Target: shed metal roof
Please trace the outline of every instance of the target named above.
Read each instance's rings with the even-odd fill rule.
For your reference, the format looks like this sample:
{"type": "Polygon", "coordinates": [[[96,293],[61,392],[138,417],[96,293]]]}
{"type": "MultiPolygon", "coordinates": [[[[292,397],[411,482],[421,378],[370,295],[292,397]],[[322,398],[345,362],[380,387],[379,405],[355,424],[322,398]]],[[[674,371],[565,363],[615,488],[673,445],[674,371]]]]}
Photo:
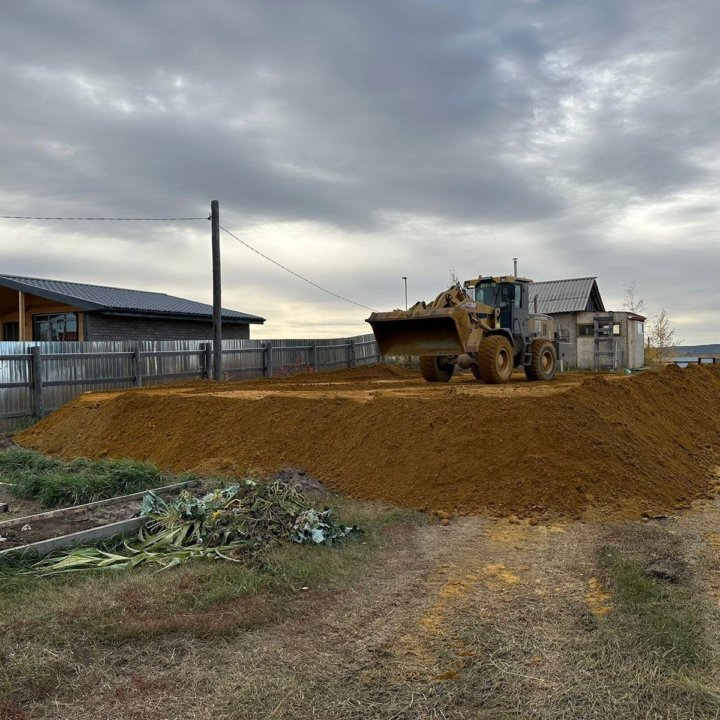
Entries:
{"type": "MultiPolygon", "coordinates": [[[[211,319],[213,310],[211,305],[161,293],[94,285],[56,280],[7,275],[0,275],[0,285],[78,307],[87,311],[122,313],[150,316],[179,317],[191,319],[211,319]]],[[[228,309],[222,309],[223,322],[260,324],[266,320],[262,317],[228,309]]]]}
{"type": "Polygon", "coordinates": [[[600,294],[595,277],[586,277],[533,283],[529,290],[529,311],[550,315],[560,313],[594,310],[606,311],[600,294]],[[537,310],[535,310],[535,298],[537,298],[537,310]]]}

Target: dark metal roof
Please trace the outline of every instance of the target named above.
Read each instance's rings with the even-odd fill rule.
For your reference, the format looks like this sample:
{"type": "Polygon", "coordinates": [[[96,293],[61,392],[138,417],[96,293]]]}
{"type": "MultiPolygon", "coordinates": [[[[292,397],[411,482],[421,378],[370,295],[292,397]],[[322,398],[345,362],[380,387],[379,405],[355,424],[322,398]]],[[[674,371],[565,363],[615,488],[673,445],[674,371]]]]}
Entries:
{"type": "Polygon", "coordinates": [[[595,277],[588,277],[533,283],[529,288],[529,311],[550,315],[559,313],[591,311],[606,311],[600,294],[595,277]],[[535,310],[535,298],[537,298],[537,310],[535,310]]]}
{"type": "MultiPolygon", "coordinates": [[[[87,311],[122,313],[206,320],[211,318],[213,309],[211,305],[161,293],[134,290],[54,280],[7,275],[0,275],[0,285],[17,290],[78,307],[87,311]]],[[[266,320],[262,317],[227,309],[222,309],[223,322],[260,324],[266,320]]]]}

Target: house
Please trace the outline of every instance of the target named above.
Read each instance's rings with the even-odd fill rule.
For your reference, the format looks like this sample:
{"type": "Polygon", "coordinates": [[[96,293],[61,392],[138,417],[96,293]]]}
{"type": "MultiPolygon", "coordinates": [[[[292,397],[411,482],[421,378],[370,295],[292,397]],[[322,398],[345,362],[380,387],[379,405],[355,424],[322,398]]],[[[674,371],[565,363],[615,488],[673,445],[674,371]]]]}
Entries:
{"type": "MultiPolygon", "coordinates": [[[[2,341],[75,341],[212,339],[212,305],[160,293],[93,285],[65,281],[6,275],[0,275],[0,328],[2,341]]],[[[248,339],[250,324],[264,324],[265,318],[232,310],[222,309],[222,329],[224,339],[248,339]]]]}
{"type": "Polygon", "coordinates": [[[585,369],[606,370],[637,369],[644,365],[644,317],[634,313],[606,310],[595,277],[587,277],[553,281],[532,283],[529,292],[529,312],[544,314],[553,318],[560,343],[560,358],[565,369],[585,369]]]}

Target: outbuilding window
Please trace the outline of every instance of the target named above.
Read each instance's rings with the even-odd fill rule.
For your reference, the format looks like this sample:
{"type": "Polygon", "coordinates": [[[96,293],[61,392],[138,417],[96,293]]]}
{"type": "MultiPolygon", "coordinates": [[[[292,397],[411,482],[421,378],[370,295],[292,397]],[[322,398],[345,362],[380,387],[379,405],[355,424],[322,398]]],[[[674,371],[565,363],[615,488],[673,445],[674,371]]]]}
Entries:
{"type": "MultiPolygon", "coordinates": [[[[595,331],[594,324],[579,324],[578,327],[578,336],[583,337],[594,337],[595,331]]],[[[612,327],[613,333],[612,331],[613,336],[621,336],[621,325],[618,323],[614,323],[612,327]]]]}
{"type": "Polygon", "coordinates": [[[38,315],[33,315],[33,341],[78,341],[78,318],[77,313],[56,313],[58,314],[38,315]]]}

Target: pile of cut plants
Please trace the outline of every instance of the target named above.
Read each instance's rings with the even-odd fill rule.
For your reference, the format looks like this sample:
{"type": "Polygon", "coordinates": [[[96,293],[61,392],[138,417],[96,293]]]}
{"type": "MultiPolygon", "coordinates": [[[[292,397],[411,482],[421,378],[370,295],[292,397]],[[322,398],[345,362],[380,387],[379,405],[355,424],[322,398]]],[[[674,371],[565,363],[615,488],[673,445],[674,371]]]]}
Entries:
{"type": "Polygon", "coordinates": [[[284,542],[330,545],[353,534],[361,532],[357,526],[346,526],[336,519],[330,508],[319,510],[296,488],[280,480],[268,482],[248,478],[241,482],[197,496],[185,490],[173,501],[166,501],[150,490],[144,497],[140,515],[149,518],[134,540],[126,540],[114,547],[80,547],[51,555],[32,566],[30,572],[44,575],[89,569],[132,568],[147,564],[153,564],[165,569],[193,559],[207,559],[243,562],[256,560],[272,547],[284,542]]]}

